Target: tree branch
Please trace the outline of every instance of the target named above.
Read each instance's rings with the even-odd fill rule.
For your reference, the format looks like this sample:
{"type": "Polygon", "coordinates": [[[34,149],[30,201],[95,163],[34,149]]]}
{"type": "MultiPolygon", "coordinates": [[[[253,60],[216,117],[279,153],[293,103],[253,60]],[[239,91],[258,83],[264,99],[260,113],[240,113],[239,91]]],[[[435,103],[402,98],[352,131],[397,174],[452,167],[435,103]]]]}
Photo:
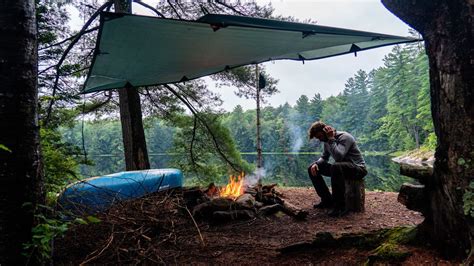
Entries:
{"type": "Polygon", "coordinates": [[[56,46],[60,45],[68,41],[72,40],[77,37],[79,36],[79,37],[83,35],[94,31],[100,28],[98,26],[84,31],[82,33],[80,32],[65,39],[61,41],[54,44],[52,44],[48,46],[40,48],[37,50],[40,51],[45,50],[50,48],[56,46]]]}
{"type": "Polygon", "coordinates": [[[56,65],[51,65],[53,66],[50,66],[46,68],[39,72],[38,71],[38,75],[42,75],[42,74],[47,72],[49,70],[56,67],[54,66],[56,65]]]}
{"type": "Polygon", "coordinates": [[[139,4],[153,11],[160,17],[165,18],[165,16],[161,13],[155,8],[154,8],[151,6],[145,3],[144,3],[140,0],[132,0],[135,2],[138,4],[139,4]]]}
{"type": "Polygon", "coordinates": [[[216,0],[216,3],[224,6],[227,8],[231,9],[234,12],[238,14],[243,16],[247,16],[247,15],[236,9],[232,6],[227,4],[223,1],[219,0],[216,0]]]}
{"type": "Polygon", "coordinates": [[[184,103],[193,114],[206,128],[208,132],[211,136],[215,147],[221,157],[236,171],[240,171],[239,167],[237,167],[234,163],[230,161],[220,148],[220,147],[215,136],[213,132],[210,128],[206,121],[199,116],[197,110],[184,98],[177,92],[172,88],[169,85],[165,84],[164,87],[165,87],[170,91],[180,100],[184,103]]]}
{"type": "Polygon", "coordinates": [[[107,99],[106,97],[105,101],[101,102],[98,103],[93,105],[86,110],[84,106],[83,108],[83,113],[89,113],[95,111],[100,108],[102,107],[111,101],[112,97],[112,93],[113,92],[109,91],[108,92],[106,95],[107,99]]]}
{"type": "Polygon", "coordinates": [[[54,82],[52,95],[47,111],[47,113],[44,125],[47,126],[51,115],[52,107],[54,103],[54,99],[58,85],[60,74],[60,68],[65,59],[68,54],[79,40],[86,30],[99,15],[102,11],[113,4],[112,2],[106,2],[93,14],[83,26],[79,32],[71,42],[66,49],[60,59],[56,65],[56,77],[54,82]]]}
{"type": "Polygon", "coordinates": [[[81,68],[81,69],[66,73],[62,74],[59,75],[61,76],[67,76],[82,72],[82,71],[86,70],[90,68],[90,66],[86,66],[88,67],[81,68]]]}
{"type": "Polygon", "coordinates": [[[171,0],[167,0],[167,2],[173,10],[175,14],[176,14],[179,19],[182,19],[180,15],[177,11],[174,6],[170,1],[171,0]]]}
{"type": "Polygon", "coordinates": [[[188,97],[192,99],[195,102],[199,104],[198,98],[197,100],[192,94],[191,96],[188,92],[187,93],[181,85],[175,84],[176,87],[183,93],[188,97]]]}
{"type": "Polygon", "coordinates": [[[145,87],[145,96],[148,97],[148,98],[152,104],[154,106],[158,109],[165,113],[165,115],[169,116],[172,114],[169,112],[165,109],[160,107],[155,101],[151,95],[150,91],[149,93],[149,88],[147,87],[145,87]]]}

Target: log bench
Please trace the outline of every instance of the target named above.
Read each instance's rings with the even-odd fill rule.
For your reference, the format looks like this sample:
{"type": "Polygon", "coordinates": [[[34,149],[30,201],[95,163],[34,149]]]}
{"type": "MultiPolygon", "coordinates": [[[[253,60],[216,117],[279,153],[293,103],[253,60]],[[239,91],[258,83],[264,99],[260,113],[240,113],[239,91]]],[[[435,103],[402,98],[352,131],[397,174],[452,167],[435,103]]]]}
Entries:
{"type": "Polygon", "coordinates": [[[353,179],[345,179],[345,207],[347,211],[356,212],[363,212],[365,209],[365,183],[364,179],[353,179]]]}

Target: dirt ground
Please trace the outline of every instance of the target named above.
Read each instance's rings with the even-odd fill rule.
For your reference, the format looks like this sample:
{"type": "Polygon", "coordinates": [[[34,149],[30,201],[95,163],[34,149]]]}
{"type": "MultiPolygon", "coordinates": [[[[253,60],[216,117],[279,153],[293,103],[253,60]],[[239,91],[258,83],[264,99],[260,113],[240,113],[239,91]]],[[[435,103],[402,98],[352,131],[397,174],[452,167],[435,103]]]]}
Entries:
{"type": "MultiPolygon", "coordinates": [[[[257,263],[272,264],[364,264],[371,250],[347,249],[317,249],[281,255],[279,249],[302,241],[311,241],[317,232],[330,232],[336,234],[365,232],[398,226],[412,226],[422,222],[423,218],[419,213],[408,210],[397,201],[397,193],[387,192],[366,192],[366,209],[364,213],[352,213],[340,218],[330,218],[325,210],[312,209],[313,204],[318,201],[314,190],[309,188],[278,188],[289,202],[310,212],[306,220],[298,221],[281,213],[268,217],[258,218],[248,221],[237,221],[222,225],[213,225],[197,220],[197,227],[187,210],[177,198],[165,206],[167,196],[157,195],[145,201],[137,201],[118,207],[98,216],[102,223],[76,226],[64,237],[55,241],[54,263],[61,264],[99,263],[104,264],[153,264],[157,263],[174,264],[251,264],[257,263]]],[[[431,264],[460,264],[454,261],[446,261],[428,247],[417,247],[407,246],[413,255],[402,263],[408,265],[431,264]]]]}

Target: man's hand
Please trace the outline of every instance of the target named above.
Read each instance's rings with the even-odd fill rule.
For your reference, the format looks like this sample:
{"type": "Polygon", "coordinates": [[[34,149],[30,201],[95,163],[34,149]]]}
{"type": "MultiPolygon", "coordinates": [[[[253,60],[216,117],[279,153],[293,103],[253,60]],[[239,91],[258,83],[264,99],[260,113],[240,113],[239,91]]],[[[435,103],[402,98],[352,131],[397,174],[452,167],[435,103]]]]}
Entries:
{"type": "Polygon", "coordinates": [[[315,163],[311,166],[311,174],[314,176],[316,176],[318,171],[319,171],[318,165],[315,163]]]}
{"type": "Polygon", "coordinates": [[[331,140],[335,139],[335,132],[334,128],[333,128],[330,126],[325,126],[323,129],[323,130],[326,134],[326,135],[329,140],[333,139],[331,140]]]}

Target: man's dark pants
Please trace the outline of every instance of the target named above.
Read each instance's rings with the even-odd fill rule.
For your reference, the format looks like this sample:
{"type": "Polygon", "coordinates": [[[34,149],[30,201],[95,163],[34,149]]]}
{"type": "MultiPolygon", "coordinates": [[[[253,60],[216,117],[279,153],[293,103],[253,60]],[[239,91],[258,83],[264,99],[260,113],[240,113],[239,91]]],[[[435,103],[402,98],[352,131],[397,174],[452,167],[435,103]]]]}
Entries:
{"type": "Polygon", "coordinates": [[[309,166],[308,173],[315,189],[317,193],[320,197],[322,202],[327,203],[333,203],[335,208],[341,209],[345,209],[345,179],[361,179],[367,174],[367,170],[363,167],[357,165],[350,162],[337,162],[333,164],[325,162],[317,163],[319,169],[316,176],[312,176],[311,169],[312,165],[309,166]],[[331,177],[332,195],[331,194],[322,176],[322,175],[331,177]]]}

